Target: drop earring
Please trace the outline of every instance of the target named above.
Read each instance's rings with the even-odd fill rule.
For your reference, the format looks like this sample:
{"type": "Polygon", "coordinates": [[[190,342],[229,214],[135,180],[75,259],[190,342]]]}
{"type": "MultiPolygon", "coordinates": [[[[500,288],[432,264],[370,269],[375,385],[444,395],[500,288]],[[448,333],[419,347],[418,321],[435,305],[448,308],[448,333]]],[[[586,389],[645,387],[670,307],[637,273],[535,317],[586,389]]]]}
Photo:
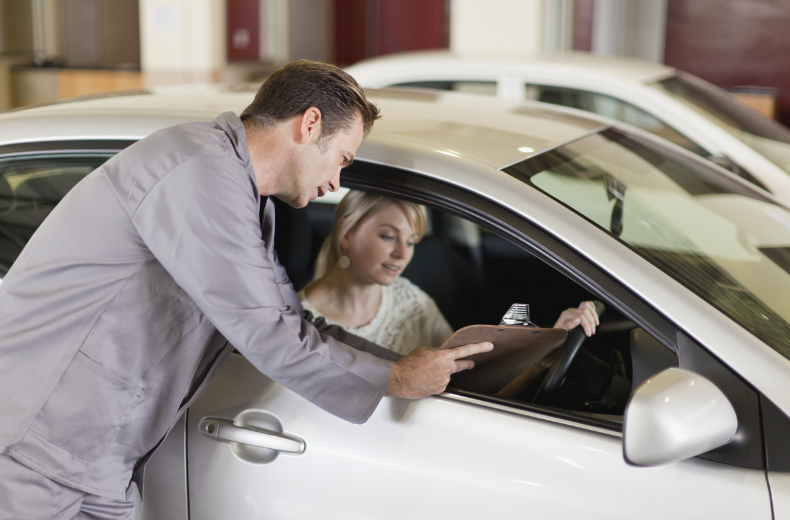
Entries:
{"type": "Polygon", "coordinates": [[[342,254],[338,260],[338,266],[342,269],[347,269],[351,264],[350,258],[344,253],[345,254],[342,254]]]}

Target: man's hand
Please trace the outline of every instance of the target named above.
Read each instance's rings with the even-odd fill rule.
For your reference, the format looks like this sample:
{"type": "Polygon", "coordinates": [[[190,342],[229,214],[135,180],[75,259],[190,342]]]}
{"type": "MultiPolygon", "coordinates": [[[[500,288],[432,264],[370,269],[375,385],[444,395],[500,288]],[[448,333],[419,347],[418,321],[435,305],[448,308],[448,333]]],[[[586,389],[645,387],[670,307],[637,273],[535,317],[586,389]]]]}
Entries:
{"type": "Polygon", "coordinates": [[[596,326],[599,325],[599,319],[595,309],[594,303],[590,301],[584,301],[576,308],[570,308],[563,311],[553,328],[562,328],[569,331],[581,324],[586,336],[591,337],[596,331],[596,326]]]}
{"type": "Polygon", "coordinates": [[[418,399],[442,393],[448,384],[452,373],[473,368],[473,361],[459,359],[475,354],[491,350],[494,344],[489,343],[480,343],[467,345],[446,349],[432,349],[424,347],[419,347],[399,360],[392,363],[392,370],[386,396],[413,399],[418,399]]]}

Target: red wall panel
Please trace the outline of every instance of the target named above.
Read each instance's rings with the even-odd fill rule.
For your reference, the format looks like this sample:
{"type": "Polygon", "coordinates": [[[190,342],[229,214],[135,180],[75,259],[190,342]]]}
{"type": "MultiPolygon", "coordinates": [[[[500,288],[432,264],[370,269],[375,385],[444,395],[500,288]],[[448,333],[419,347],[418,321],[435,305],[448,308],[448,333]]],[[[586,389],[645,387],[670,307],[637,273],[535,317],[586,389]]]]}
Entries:
{"type": "Polygon", "coordinates": [[[228,61],[259,60],[259,0],[227,0],[227,53],[228,61]]]}
{"type": "Polygon", "coordinates": [[[448,33],[446,21],[445,0],[379,0],[379,54],[385,54],[416,50],[444,48],[448,46],[448,33]]]}
{"type": "Polygon", "coordinates": [[[348,65],[365,58],[365,8],[366,0],[335,0],[335,60],[338,65],[343,66],[348,65]]]}
{"type": "Polygon", "coordinates": [[[342,66],[351,64],[364,58],[397,52],[427,49],[446,48],[449,42],[448,13],[449,0],[335,0],[335,41],[336,63],[342,66]]]}
{"type": "Polygon", "coordinates": [[[592,49],[592,39],[594,6],[594,0],[576,0],[574,10],[574,30],[573,49],[579,51],[585,51],[590,52],[592,49]]]}
{"type": "Polygon", "coordinates": [[[668,0],[665,63],[697,75],[719,86],[739,86],[756,85],[781,89],[778,105],[778,119],[790,127],[790,29],[790,9],[786,0],[668,0]]]}

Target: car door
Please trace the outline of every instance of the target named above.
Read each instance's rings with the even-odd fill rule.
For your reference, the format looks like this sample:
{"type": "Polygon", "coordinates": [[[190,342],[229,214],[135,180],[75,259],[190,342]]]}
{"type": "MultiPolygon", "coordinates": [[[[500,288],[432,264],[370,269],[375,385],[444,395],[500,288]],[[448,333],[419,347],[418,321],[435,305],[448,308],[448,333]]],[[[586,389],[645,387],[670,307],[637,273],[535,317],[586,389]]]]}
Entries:
{"type": "MultiPolygon", "coordinates": [[[[771,518],[771,506],[764,468],[732,463],[726,453],[653,468],[637,468],[624,463],[618,414],[586,413],[554,406],[539,405],[454,386],[441,396],[418,400],[385,398],[365,425],[350,425],[319,409],[257,371],[240,355],[234,354],[204,395],[190,408],[186,422],[187,470],[190,518],[244,517],[257,518],[471,518],[527,515],[545,518],[771,518]],[[285,452],[257,448],[243,442],[273,442],[285,452]],[[221,434],[216,425],[228,427],[221,434]]],[[[353,188],[382,189],[429,205],[432,209],[468,219],[479,225],[490,246],[492,264],[498,259],[526,269],[496,268],[516,285],[516,275],[529,284],[545,278],[534,260],[560,275],[559,284],[568,282],[604,301],[618,302],[617,317],[611,333],[621,341],[634,329],[645,330],[678,353],[681,333],[637,297],[546,234],[478,196],[404,172],[357,162],[344,176],[353,188]],[[584,273],[586,281],[572,278],[571,272],[584,273]]],[[[709,361],[703,356],[680,357],[681,364],[695,359],[698,368],[709,361]]],[[[693,352],[694,341],[686,338],[683,349],[693,352]]],[[[434,256],[434,263],[446,264],[434,256]]]]}

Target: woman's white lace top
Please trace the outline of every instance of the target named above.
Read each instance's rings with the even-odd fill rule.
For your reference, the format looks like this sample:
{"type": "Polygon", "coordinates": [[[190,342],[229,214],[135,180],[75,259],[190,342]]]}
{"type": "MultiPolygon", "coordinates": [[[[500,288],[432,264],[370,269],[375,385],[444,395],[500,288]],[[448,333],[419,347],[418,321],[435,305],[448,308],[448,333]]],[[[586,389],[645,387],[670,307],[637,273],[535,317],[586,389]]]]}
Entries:
{"type": "MultiPolygon", "coordinates": [[[[441,313],[433,299],[418,287],[403,277],[398,277],[391,286],[382,286],[381,302],[377,313],[369,323],[359,327],[351,327],[340,324],[324,317],[328,324],[338,325],[349,332],[381,346],[405,355],[419,346],[439,347],[451,336],[453,331],[441,313]]],[[[298,294],[304,309],[310,311],[315,317],[324,316],[309,303],[302,289],[298,294]]]]}

